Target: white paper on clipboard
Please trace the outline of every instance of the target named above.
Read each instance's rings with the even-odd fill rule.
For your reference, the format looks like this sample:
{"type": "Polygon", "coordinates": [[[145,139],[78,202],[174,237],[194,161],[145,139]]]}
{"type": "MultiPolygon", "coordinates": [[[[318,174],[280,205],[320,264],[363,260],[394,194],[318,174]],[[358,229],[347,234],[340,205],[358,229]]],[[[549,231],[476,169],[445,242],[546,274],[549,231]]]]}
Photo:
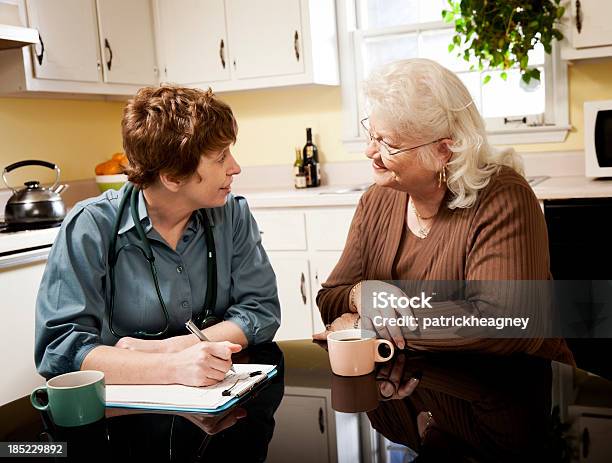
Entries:
{"type": "Polygon", "coordinates": [[[179,385],[106,385],[106,400],[107,406],[128,406],[132,405],[172,407],[178,409],[217,409],[229,401],[241,396],[252,389],[258,383],[266,379],[268,374],[274,369],[276,365],[252,364],[234,364],[235,372],[228,371],[224,380],[212,386],[198,387],[179,385]],[[223,395],[223,391],[230,389],[230,395],[223,395]],[[249,376],[254,372],[262,372],[254,376],[249,376]]]}

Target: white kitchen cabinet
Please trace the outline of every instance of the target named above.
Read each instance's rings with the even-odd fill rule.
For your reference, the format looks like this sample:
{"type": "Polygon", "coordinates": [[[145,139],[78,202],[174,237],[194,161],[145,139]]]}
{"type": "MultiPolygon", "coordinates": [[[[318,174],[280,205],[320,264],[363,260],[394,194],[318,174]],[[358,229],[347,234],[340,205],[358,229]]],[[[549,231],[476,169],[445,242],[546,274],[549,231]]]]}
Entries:
{"type": "Polygon", "coordinates": [[[225,0],[228,14],[228,30],[230,43],[232,47],[232,65],[236,79],[264,77],[304,73],[303,38],[300,14],[300,0],[260,0],[255,2],[251,0],[225,0]]]}
{"type": "Polygon", "coordinates": [[[204,81],[213,83],[230,79],[230,67],[228,53],[228,40],[226,30],[226,21],[224,0],[158,0],[157,5],[159,16],[158,43],[160,44],[161,61],[164,62],[162,80],[184,84],[191,84],[204,81]]]}
{"type": "Polygon", "coordinates": [[[33,46],[34,52],[32,57],[35,77],[39,79],[48,79],[90,82],[98,82],[100,73],[99,68],[99,53],[97,39],[96,14],[95,0],[27,0],[27,13],[29,20],[29,27],[39,30],[40,44],[33,46]]]}
{"type": "Polygon", "coordinates": [[[220,92],[310,84],[339,85],[335,2],[331,0],[220,0],[182,0],[178,2],[167,0],[157,0],[156,5],[158,17],[158,38],[161,45],[160,66],[164,70],[163,79],[186,85],[203,88],[212,87],[215,92],[220,92]]]}
{"type": "Polygon", "coordinates": [[[103,55],[102,69],[105,82],[112,83],[142,85],[146,84],[150,85],[157,83],[157,73],[153,32],[153,23],[151,5],[150,0],[96,0],[99,31],[100,49],[103,55]]]}
{"type": "Polygon", "coordinates": [[[0,258],[0,286],[2,290],[2,297],[0,303],[0,308],[3,318],[3,322],[0,326],[0,350],[3,354],[0,361],[0,370],[3,376],[2,385],[0,389],[0,405],[7,403],[29,394],[36,387],[44,383],[44,379],[36,371],[34,360],[34,344],[35,306],[38,289],[46,263],[46,259],[3,267],[7,260],[14,258],[10,256],[0,258]]]}
{"type": "Polygon", "coordinates": [[[561,52],[562,59],[580,59],[612,56],[612,24],[610,20],[612,13],[612,3],[604,0],[571,0],[566,15],[570,15],[565,21],[565,28],[564,32],[566,37],[561,52]]]}
{"type": "Polygon", "coordinates": [[[17,0],[21,25],[39,29],[42,43],[20,49],[0,51],[0,94],[10,95],[62,93],[100,95],[133,95],[141,86],[158,83],[151,0],[136,0],[128,2],[116,0],[17,0]]]}
{"type": "Polygon", "coordinates": [[[313,332],[315,333],[325,331],[325,326],[322,321],[319,309],[316,303],[316,297],[319,291],[322,287],[321,284],[326,281],[332,271],[337,263],[342,253],[341,251],[325,251],[314,253],[311,257],[311,274],[312,278],[311,282],[312,294],[312,314],[313,332]]]}
{"type": "Polygon", "coordinates": [[[274,340],[304,339],[325,329],[316,302],[316,297],[322,282],[326,281],[341,256],[355,210],[355,206],[340,206],[338,207],[311,207],[253,208],[252,212],[261,234],[262,244],[268,255],[276,275],[282,314],[281,326],[274,340]]]}
{"type": "Polygon", "coordinates": [[[312,325],[309,267],[307,254],[303,252],[293,252],[271,251],[267,253],[276,276],[281,310],[281,325],[274,339],[276,341],[295,339],[306,339],[312,337],[312,325]]]}
{"type": "Polygon", "coordinates": [[[267,463],[280,463],[289,462],[296,463],[327,462],[331,463],[339,461],[338,454],[342,449],[337,449],[335,414],[331,406],[331,391],[327,389],[310,388],[287,386],[281,403],[274,417],[275,421],[275,428],[273,437],[268,447],[267,463]],[[295,442],[295,436],[299,436],[299,442],[295,442]]]}

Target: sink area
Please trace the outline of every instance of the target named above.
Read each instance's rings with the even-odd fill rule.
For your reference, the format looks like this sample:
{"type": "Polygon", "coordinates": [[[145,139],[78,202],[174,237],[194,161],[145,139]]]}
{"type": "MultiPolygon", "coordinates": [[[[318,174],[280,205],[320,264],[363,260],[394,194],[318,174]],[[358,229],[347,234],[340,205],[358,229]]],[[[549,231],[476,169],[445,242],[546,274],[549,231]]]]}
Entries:
{"type": "Polygon", "coordinates": [[[367,190],[371,186],[371,182],[366,184],[357,185],[355,186],[339,187],[335,189],[331,189],[317,193],[320,195],[332,195],[353,194],[363,192],[367,190]]]}
{"type": "Polygon", "coordinates": [[[531,177],[527,177],[527,180],[529,184],[532,188],[542,182],[551,177],[548,176],[533,176],[531,177]]]}
{"type": "MultiPolygon", "coordinates": [[[[353,194],[363,192],[367,190],[370,187],[371,183],[370,183],[353,186],[340,187],[333,189],[331,188],[325,191],[322,191],[317,194],[321,195],[334,195],[353,194]]],[[[550,178],[549,176],[531,176],[526,178],[529,184],[532,188],[537,185],[550,178]]]]}

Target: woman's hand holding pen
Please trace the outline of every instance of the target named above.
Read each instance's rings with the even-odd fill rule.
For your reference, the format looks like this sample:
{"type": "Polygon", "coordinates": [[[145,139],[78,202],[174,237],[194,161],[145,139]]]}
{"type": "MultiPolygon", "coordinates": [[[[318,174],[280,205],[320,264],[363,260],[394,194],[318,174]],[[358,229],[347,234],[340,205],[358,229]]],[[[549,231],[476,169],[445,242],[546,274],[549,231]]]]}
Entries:
{"type": "Polygon", "coordinates": [[[179,352],[168,354],[171,382],[192,386],[205,386],[214,384],[224,379],[226,373],[232,365],[231,358],[232,354],[238,352],[242,349],[240,345],[231,343],[227,341],[221,342],[198,342],[192,346],[179,352]]]}

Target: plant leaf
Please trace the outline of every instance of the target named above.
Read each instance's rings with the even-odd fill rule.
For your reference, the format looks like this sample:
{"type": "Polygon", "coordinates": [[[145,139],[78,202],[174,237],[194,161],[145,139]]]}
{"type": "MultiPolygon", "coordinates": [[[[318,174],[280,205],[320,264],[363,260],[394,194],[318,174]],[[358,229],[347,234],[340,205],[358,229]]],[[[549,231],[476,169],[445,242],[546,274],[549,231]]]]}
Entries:
{"type": "Polygon", "coordinates": [[[491,75],[487,74],[484,78],[483,80],[483,84],[487,84],[491,79],[491,75]]]}

